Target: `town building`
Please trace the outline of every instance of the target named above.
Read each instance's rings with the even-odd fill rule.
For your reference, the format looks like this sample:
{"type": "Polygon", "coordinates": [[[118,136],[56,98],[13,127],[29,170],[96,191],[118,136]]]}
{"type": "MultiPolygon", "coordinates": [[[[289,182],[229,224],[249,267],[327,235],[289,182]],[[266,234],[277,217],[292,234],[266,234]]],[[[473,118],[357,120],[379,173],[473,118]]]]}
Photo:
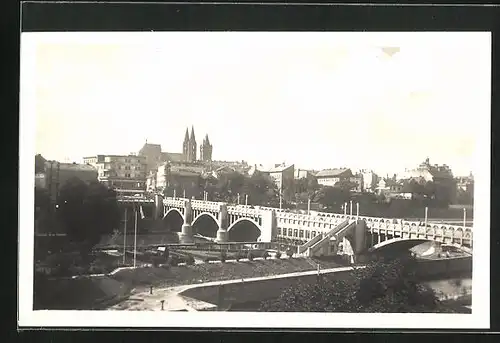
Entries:
{"type": "Polygon", "coordinates": [[[376,192],[381,195],[383,195],[387,197],[395,197],[398,195],[402,194],[403,188],[403,181],[394,180],[393,178],[381,178],[378,183],[377,187],[376,188],[376,192]]]}
{"type": "Polygon", "coordinates": [[[364,189],[363,176],[361,173],[357,173],[355,174],[349,178],[349,180],[354,186],[355,184],[354,188],[351,189],[352,191],[361,193],[364,189]]]}
{"type": "Polygon", "coordinates": [[[304,169],[295,169],[294,173],[294,177],[296,180],[301,179],[308,179],[315,178],[315,174],[312,171],[304,169]]]}
{"type": "Polygon", "coordinates": [[[146,189],[146,175],[147,165],[145,156],[133,155],[95,155],[97,156],[84,157],[84,163],[94,167],[98,172],[98,181],[115,190],[120,195],[128,195],[143,194],[146,189]]]}
{"type": "Polygon", "coordinates": [[[149,174],[150,171],[155,169],[160,164],[166,162],[177,162],[184,161],[184,154],[180,153],[163,152],[160,144],[151,144],[146,142],[143,147],[139,150],[138,155],[145,157],[146,167],[145,174],[149,174]]]}
{"type": "Polygon", "coordinates": [[[360,172],[362,176],[363,182],[363,191],[368,192],[375,192],[378,185],[378,183],[380,179],[377,175],[377,174],[370,170],[361,170],[360,172]]]}
{"type": "Polygon", "coordinates": [[[396,180],[414,180],[422,184],[428,182],[433,182],[435,186],[435,192],[434,197],[437,201],[450,204],[456,202],[457,192],[457,184],[450,167],[445,164],[441,165],[436,164],[431,165],[428,158],[417,167],[417,168],[409,170],[405,170],[405,172],[398,175],[396,180]]]}
{"type": "Polygon", "coordinates": [[[317,180],[319,185],[328,186],[335,186],[337,183],[345,181],[350,181],[353,176],[354,176],[352,172],[349,168],[340,168],[338,169],[326,169],[319,172],[316,175],[317,180]]]}
{"type": "Polygon", "coordinates": [[[205,173],[204,169],[202,165],[174,164],[167,162],[158,167],[158,168],[149,175],[147,182],[148,190],[161,192],[170,196],[176,195],[178,197],[187,196],[185,197],[199,196],[201,189],[200,179],[205,173]]]}
{"type": "Polygon", "coordinates": [[[205,163],[205,164],[210,171],[216,170],[220,168],[226,167],[231,169],[241,174],[249,175],[248,174],[248,173],[251,168],[251,166],[245,161],[210,161],[212,162],[205,163]]]}
{"type": "Polygon", "coordinates": [[[143,147],[139,150],[138,155],[145,157],[147,166],[146,171],[146,176],[153,172],[162,164],[167,162],[172,163],[197,163],[195,162],[211,163],[212,161],[213,147],[209,140],[208,133],[205,137],[200,147],[200,159],[197,158],[197,144],[194,130],[193,126],[190,135],[187,127],[182,145],[182,153],[168,152],[163,152],[160,144],[153,144],[146,142],[143,147]]]}
{"type": "Polygon", "coordinates": [[[35,187],[46,188],[49,192],[50,198],[53,203],[57,203],[57,199],[61,188],[67,181],[73,178],[76,178],[86,183],[90,183],[98,180],[98,173],[97,169],[89,165],[73,163],[61,163],[57,161],[45,161],[44,166],[44,172],[35,174],[35,187]]]}
{"type": "Polygon", "coordinates": [[[276,164],[272,167],[261,170],[259,170],[256,165],[252,172],[258,171],[264,174],[269,176],[274,182],[278,188],[281,193],[284,200],[289,201],[293,200],[295,198],[294,183],[295,178],[294,165],[282,163],[283,164],[276,164]]]}

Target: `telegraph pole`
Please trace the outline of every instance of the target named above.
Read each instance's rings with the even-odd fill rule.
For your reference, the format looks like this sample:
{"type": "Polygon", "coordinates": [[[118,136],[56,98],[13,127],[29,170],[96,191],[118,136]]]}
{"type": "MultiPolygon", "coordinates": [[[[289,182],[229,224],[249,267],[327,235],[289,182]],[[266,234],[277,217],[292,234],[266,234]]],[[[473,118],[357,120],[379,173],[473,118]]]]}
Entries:
{"type": "Polygon", "coordinates": [[[123,264],[125,264],[126,260],[126,239],[127,231],[126,233],[127,225],[127,207],[125,207],[124,217],[124,233],[123,258],[123,264]]]}
{"type": "Polygon", "coordinates": [[[134,208],[135,216],[135,221],[134,238],[134,257],[133,264],[134,268],[136,267],[136,263],[137,245],[137,231],[138,219],[137,208],[134,208]]]}

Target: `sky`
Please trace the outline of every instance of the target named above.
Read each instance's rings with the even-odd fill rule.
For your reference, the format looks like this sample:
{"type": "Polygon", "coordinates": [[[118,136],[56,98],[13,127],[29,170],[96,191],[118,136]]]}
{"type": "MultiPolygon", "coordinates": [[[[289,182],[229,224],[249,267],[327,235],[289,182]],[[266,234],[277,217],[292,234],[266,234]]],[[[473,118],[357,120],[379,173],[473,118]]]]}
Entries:
{"type": "Polygon", "coordinates": [[[34,73],[25,84],[31,87],[34,103],[25,114],[34,116],[36,131],[34,150],[49,159],[81,162],[83,157],[99,154],[126,154],[138,151],[146,141],[162,145],[163,152],[181,152],[186,127],[194,126],[198,145],[207,133],[213,146],[213,159],[218,160],[244,160],[253,164],[292,163],[298,168],[320,169],[342,167],[373,169],[380,174],[395,173],[414,167],[429,156],[431,163],[448,164],[456,175],[465,175],[474,170],[478,150],[476,144],[485,120],[490,119],[490,35],[477,33],[406,33],[402,34],[334,33],[181,33],[142,33],[39,33],[23,34],[22,41],[30,41],[34,55],[30,68],[34,73]]]}

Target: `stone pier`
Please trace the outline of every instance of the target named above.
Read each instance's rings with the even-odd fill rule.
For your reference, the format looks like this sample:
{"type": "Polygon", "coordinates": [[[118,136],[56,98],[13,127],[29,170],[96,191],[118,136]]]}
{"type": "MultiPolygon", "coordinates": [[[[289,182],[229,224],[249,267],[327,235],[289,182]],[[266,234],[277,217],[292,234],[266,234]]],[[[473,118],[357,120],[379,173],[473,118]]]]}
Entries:
{"type": "Polygon", "coordinates": [[[219,222],[219,228],[217,232],[216,242],[227,242],[228,238],[228,231],[227,233],[228,225],[228,217],[227,204],[224,203],[220,205],[219,222]]]}
{"type": "Polygon", "coordinates": [[[185,213],[184,216],[184,224],[183,222],[181,233],[179,238],[181,243],[192,243],[194,242],[192,225],[193,218],[192,217],[192,207],[191,200],[189,199],[184,202],[185,213]]]}

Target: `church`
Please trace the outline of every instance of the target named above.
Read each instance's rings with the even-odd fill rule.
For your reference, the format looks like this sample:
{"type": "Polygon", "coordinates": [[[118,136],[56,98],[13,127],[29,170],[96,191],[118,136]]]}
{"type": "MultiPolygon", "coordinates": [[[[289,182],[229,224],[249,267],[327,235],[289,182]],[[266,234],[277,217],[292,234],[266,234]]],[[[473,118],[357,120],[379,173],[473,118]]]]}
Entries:
{"type": "Polygon", "coordinates": [[[146,175],[151,171],[155,170],[158,166],[167,162],[172,163],[179,163],[212,162],[212,154],[213,148],[210,142],[207,133],[200,147],[200,159],[197,158],[197,144],[193,125],[189,136],[189,131],[186,127],[185,137],[182,146],[182,153],[163,152],[160,144],[153,144],[146,142],[137,155],[146,157],[147,170],[146,175]]]}
{"type": "MultiPolygon", "coordinates": [[[[193,162],[198,161],[197,156],[197,144],[194,131],[194,127],[192,125],[191,136],[188,132],[188,128],[186,128],[185,136],[183,144],[183,160],[187,162],[193,162]]],[[[213,148],[209,140],[207,133],[200,147],[200,161],[205,162],[212,162],[212,152],[213,148]]]]}

